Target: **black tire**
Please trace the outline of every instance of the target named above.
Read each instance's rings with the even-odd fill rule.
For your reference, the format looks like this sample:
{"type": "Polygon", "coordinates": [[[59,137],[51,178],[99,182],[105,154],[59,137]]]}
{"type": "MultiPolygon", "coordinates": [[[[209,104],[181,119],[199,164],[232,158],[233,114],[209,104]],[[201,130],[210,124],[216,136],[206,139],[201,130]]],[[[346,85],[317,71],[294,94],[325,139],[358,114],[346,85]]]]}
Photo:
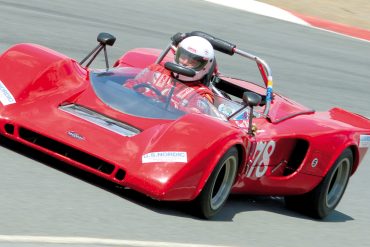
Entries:
{"type": "Polygon", "coordinates": [[[212,217],[218,213],[221,209],[225,203],[230,193],[232,186],[233,186],[238,168],[238,152],[236,148],[232,147],[224,154],[217,164],[210,176],[203,189],[195,201],[195,208],[197,215],[203,218],[208,219],[212,217]]]}
{"type": "Polygon", "coordinates": [[[353,155],[350,149],[343,150],[343,152],[317,187],[310,192],[302,195],[294,196],[285,196],[285,203],[287,207],[309,215],[315,218],[322,219],[324,218],[333,211],[340,201],[345,191],[351,174],[353,163],[353,155]]]}

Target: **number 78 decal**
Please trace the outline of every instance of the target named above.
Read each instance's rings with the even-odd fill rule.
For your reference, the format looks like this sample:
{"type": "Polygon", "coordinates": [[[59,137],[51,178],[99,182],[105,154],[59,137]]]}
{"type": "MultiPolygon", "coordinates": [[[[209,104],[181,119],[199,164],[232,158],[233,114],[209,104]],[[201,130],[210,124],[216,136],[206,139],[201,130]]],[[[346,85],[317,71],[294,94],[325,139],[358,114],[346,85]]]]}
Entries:
{"type": "Polygon", "coordinates": [[[254,173],[257,178],[262,177],[267,172],[268,166],[270,162],[270,158],[274,151],[275,150],[276,142],[271,140],[272,141],[265,141],[257,142],[256,147],[252,156],[251,162],[253,162],[251,166],[250,165],[248,170],[247,168],[246,175],[247,177],[251,177],[253,173],[254,173]]]}

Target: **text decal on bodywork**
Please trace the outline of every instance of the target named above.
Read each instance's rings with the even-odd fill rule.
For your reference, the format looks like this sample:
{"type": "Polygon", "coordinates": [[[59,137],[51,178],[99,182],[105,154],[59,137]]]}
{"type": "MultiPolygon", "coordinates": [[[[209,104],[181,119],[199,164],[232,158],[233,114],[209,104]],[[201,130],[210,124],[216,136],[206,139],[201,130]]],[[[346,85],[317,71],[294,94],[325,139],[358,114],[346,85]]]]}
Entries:
{"type": "Polygon", "coordinates": [[[270,162],[270,158],[271,156],[274,152],[276,144],[276,142],[271,140],[272,141],[265,141],[259,142],[256,144],[256,148],[252,156],[252,164],[247,171],[246,174],[247,177],[251,177],[253,174],[258,178],[264,176],[267,171],[270,162]]]}
{"type": "Polygon", "coordinates": [[[187,161],[187,153],[185,152],[177,152],[167,151],[165,152],[153,152],[145,154],[142,157],[142,163],[165,162],[177,162],[186,163],[187,161]]]}
{"type": "Polygon", "coordinates": [[[369,148],[370,146],[370,135],[360,135],[359,147],[362,148],[369,148]]]}
{"type": "Polygon", "coordinates": [[[7,105],[11,104],[16,103],[16,102],[13,96],[9,90],[6,87],[0,79],[0,101],[3,105],[7,105]]]}

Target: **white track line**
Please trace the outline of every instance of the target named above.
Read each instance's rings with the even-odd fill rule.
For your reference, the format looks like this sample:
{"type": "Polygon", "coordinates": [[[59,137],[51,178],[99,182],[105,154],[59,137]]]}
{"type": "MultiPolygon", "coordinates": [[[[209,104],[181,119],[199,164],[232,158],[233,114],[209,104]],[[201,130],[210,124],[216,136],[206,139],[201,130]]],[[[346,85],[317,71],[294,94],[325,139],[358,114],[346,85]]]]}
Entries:
{"type": "Polygon", "coordinates": [[[184,243],[161,242],[145,241],[126,240],[112,239],[96,238],[82,237],[66,237],[44,236],[33,236],[11,235],[0,235],[0,244],[5,242],[10,243],[22,243],[45,244],[80,244],[97,245],[124,246],[147,247],[226,247],[228,246],[214,245],[208,245],[184,243]]]}
{"type": "Polygon", "coordinates": [[[253,0],[202,0],[208,2],[237,9],[253,13],[278,19],[306,26],[319,30],[328,32],[354,39],[367,42],[370,42],[370,40],[365,39],[338,32],[314,26],[289,12],[274,6],[264,3],[253,0]]]}
{"type": "Polygon", "coordinates": [[[242,10],[250,12],[257,14],[271,17],[303,25],[310,26],[310,24],[299,18],[289,12],[277,7],[264,3],[253,0],[203,0],[205,1],[225,6],[242,10]]]}

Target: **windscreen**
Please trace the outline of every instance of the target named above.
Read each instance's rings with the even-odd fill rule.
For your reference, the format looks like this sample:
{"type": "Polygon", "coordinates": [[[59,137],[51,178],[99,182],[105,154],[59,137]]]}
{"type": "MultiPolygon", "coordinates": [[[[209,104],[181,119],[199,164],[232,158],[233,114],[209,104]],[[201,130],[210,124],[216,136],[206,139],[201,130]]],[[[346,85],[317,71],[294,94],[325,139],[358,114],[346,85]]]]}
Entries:
{"type": "Polygon", "coordinates": [[[208,100],[201,96],[192,88],[165,74],[147,69],[141,70],[133,68],[113,68],[113,69],[101,71],[92,71],[90,74],[92,85],[98,97],[106,104],[115,109],[124,113],[145,118],[164,119],[174,120],[186,114],[194,113],[197,114],[205,114],[222,120],[226,120],[225,116],[218,111],[208,100]]]}

